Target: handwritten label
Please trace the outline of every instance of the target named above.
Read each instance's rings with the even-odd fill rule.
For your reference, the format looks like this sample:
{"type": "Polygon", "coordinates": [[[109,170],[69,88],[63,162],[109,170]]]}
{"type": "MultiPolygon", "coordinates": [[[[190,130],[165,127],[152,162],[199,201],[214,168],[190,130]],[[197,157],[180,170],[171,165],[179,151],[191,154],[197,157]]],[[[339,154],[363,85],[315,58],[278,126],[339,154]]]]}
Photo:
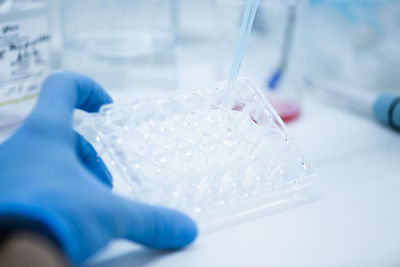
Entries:
{"type": "Polygon", "coordinates": [[[50,58],[50,41],[51,37],[49,33],[46,16],[42,15],[25,19],[0,23],[0,104],[24,98],[24,97],[35,94],[39,92],[41,83],[49,71],[50,58]]]}

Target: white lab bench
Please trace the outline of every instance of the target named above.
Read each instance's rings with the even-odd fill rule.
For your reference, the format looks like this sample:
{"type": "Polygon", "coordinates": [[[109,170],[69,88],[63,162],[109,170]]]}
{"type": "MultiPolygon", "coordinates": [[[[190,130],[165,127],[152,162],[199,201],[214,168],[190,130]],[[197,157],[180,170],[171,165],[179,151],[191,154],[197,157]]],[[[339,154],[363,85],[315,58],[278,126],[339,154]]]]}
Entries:
{"type": "Polygon", "coordinates": [[[318,172],[318,181],[309,189],[316,200],[306,204],[209,234],[199,236],[196,242],[185,250],[173,252],[161,252],[147,249],[125,241],[116,241],[95,257],[88,265],[97,267],[142,266],[255,266],[302,266],[306,267],[319,266],[400,266],[400,134],[378,124],[374,121],[312,102],[304,101],[303,114],[296,122],[288,125],[303,151],[313,163],[318,172]]]}

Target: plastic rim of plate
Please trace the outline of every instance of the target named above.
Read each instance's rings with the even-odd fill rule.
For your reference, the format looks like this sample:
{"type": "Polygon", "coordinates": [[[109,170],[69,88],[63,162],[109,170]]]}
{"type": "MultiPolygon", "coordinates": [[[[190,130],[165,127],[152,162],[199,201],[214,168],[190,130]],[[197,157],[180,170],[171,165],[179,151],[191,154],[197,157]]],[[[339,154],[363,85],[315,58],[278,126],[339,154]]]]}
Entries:
{"type": "Polygon", "coordinates": [[[116,193],[141,202],[174,208],[191,216],[202,228],[238,219],[243,216],[277,207],[297,197],[296,193],[313,182],[314,169],[301,152],[280,118],[266,99],[249,78],[240,78],[235,85],[231,97],[231,109],[226,109],[221,103],[225,93],[226,82],[219,82],[201,90],[176,92],[156,99],[124,105],[111,104],[103,107],[98,114],[84,114],[76,124],[77,129],[96,149],[113,175],[113,186],[116,193]]]}

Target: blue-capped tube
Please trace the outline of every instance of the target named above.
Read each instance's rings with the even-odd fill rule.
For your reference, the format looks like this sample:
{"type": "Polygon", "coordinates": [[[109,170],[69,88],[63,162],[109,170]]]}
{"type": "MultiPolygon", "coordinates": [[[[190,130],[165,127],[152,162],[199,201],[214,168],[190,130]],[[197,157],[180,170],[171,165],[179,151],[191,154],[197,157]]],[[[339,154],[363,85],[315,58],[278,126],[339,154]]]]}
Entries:
{"type": "Polygon", "coordinates": [[[308,89],[312,94],[318,98],[328,102],[333,105],[345,109],[357,112],[358,114],[362,114],[371,117],[373,117],[380,122],[389,126],[393,129],[400,132],[400,97],[393,94],[378,94],[370,92],[364,90],[360,90],[330,83],[325,82],[314,78],[313,79],[307,78],[306,83],[308,89]]]}

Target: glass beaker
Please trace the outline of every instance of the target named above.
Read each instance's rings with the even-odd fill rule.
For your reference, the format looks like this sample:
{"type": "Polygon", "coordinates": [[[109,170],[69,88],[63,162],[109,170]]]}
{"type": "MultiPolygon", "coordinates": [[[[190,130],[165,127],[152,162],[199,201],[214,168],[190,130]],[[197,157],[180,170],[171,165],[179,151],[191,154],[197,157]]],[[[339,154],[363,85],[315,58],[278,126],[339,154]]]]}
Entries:
{"type": "Polygon", "coordinates": [[[63,68],[80,71],[93,77],[109,90],[116,89],[150,90],[155,91],[172,90],[176,88],[176,60],[175,56],[176,36],[176,16],[177,0],[116,0],[112,1],[106,0],[62,0],[62,23],[64,48],[63,55],[63,68]]]}

